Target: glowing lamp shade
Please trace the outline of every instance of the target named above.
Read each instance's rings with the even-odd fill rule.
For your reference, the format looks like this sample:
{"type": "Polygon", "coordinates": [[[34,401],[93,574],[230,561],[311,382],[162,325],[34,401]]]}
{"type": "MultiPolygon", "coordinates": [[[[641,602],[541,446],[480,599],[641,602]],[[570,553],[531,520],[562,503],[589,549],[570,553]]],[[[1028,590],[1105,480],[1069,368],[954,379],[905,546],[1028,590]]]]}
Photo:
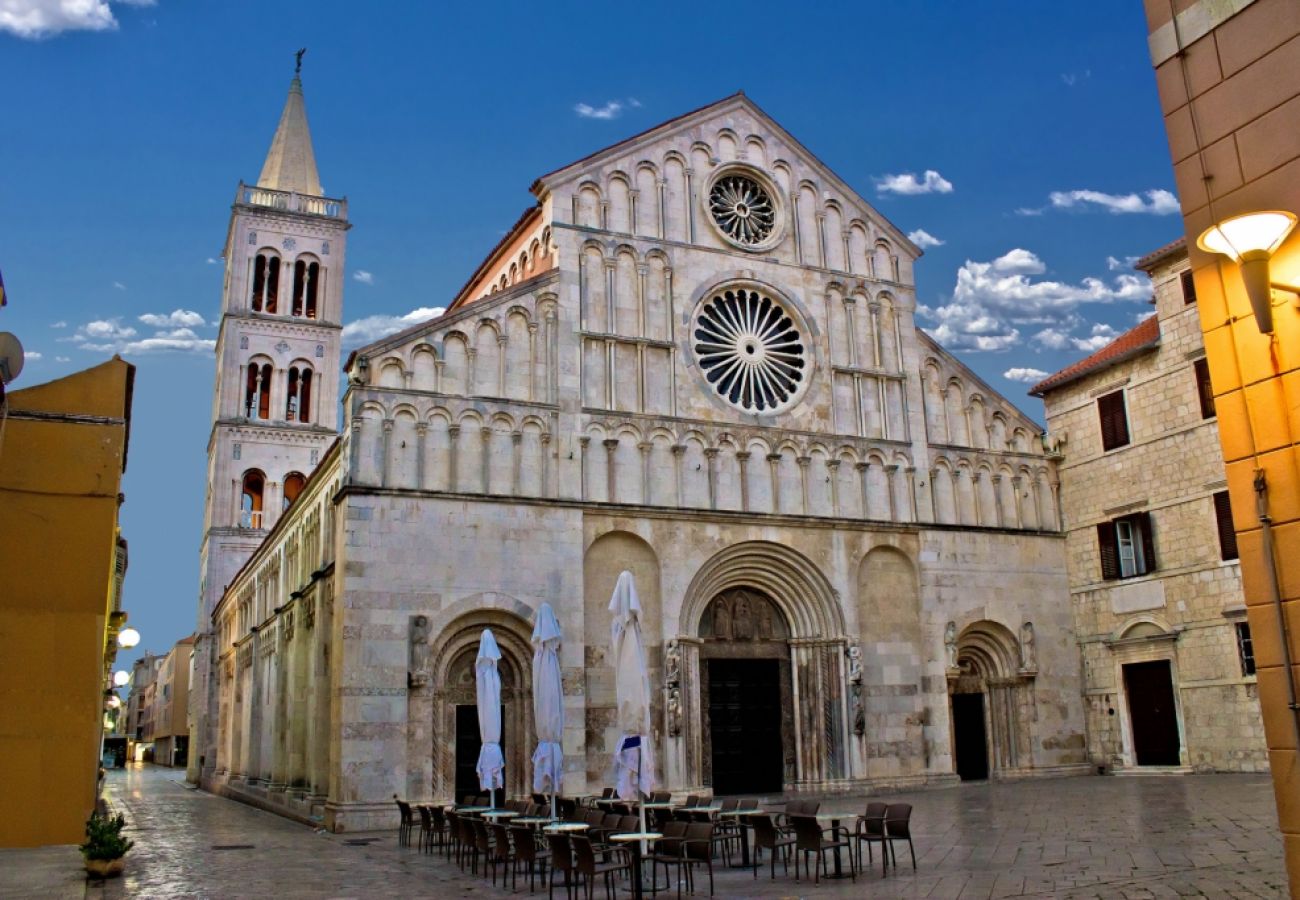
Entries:
{"type": "Polygon", "coordinates": [[[1235,216],[1209,228],[1198,239],[1198,246],[1204,250],[1225,255],[1238,263],[1241,277],[1259,329],[1262,333],[1271,334],[1273,330],[1269,259],[1291,232],[1297,221],[1296,215],[1286,211],[1263,211],[1235,216]]]}
{"type": "Polygon", "coordinates": [[[113,684],[117,687],[124,687],[130,680],[130,674],[123,670],[119,670],[114,673],[112,678],[113,684]]]}
{"type": "Polygon", "coordinates": [[[118,633],[118,643],[121,648],[126,649],[130,649],[136,646],[140,640],[140,635],[138,631],[129,627],[118,633]]]}

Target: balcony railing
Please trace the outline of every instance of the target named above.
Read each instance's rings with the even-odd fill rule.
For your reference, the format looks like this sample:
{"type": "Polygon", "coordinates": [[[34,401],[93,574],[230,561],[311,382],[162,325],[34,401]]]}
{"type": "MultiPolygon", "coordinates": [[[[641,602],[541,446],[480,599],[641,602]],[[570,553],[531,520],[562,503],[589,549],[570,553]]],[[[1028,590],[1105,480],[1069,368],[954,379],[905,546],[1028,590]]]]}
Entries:
{"type": "Polygon", "coordinates": [[[269,208],[284,211],[347,220],[347,199],[335,199],[246,185],[241,182],[237,191],[236,204],[269,208]]]}
{"type": "Polygon", "coordinates": [[[247,529],[262,529],[263,513],[260,511],[254,511],[242,510],[240,516],[240,523],[239,527],[247,529]]]}

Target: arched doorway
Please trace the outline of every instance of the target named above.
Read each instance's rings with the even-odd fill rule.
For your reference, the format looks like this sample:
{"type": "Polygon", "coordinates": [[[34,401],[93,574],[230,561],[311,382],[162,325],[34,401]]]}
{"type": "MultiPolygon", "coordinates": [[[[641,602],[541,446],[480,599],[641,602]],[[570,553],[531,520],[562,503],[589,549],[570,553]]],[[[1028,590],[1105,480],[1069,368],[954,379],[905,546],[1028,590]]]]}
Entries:
{"type": "Polygon", "coordinates": [[[532,631],[525,620],[505,611],[483,610],[462,617],[450,625],[435,641],[434,664],[432,668],[432,743],[433,797],[454,799],[458,801],[465,795],[479,793],[475,768],[480,747],[474,667],[482,629],[490,626],[501,652],[498,668],[502,685],[502,749],[505,759],[505,797],[517,797],[529,793],[530,761],[534,736],[531,690],[531,649],[527,637],[532,631]]]}
{"type": "Polygon", "coordinates": [[[708,605],[700,622],[700,692],[703,715],[704,779],[719,794],[779,792],[795,776],[795,752],[788,624],[776,604],[762,592],[751,588],[735,588],[722,592],[708,605]]]}
{"type": "MultiPolygon", "coordinates": [[[[961,780],[983,780],[1033,765],[1027,725],[1032,716],[1032,693],[1029,688],[1036,672],[1022,666],[1020,644],[1010,630],[1001,624],[985,620],[967,626],[950,646],[949,686],[954,770],[961,780]]],[[[950,635],[955,634],[955,625],[949,625],[950,635]]]]}
{"type": "Polygon", "coordinates": [[[713,726],[727,702],[726,690],[750,689],[747,678],[756,677],[760,668],[725,664],[768,661],[762,684],[768,701],[780,697],[780,746],[783,789],[821,790],[830,788],[850,776],[846,638],[841,603],[825,576],[808,558],[786,546],[760,541],[738,543],[719,552],[700,568],[686,591],[679,621],[681,630],[668,669],[668,757],[672,783],[679,788],[713,787],[717,793],[713,726]],[[714,696],[713,678],[735,685],[714,696]]]}

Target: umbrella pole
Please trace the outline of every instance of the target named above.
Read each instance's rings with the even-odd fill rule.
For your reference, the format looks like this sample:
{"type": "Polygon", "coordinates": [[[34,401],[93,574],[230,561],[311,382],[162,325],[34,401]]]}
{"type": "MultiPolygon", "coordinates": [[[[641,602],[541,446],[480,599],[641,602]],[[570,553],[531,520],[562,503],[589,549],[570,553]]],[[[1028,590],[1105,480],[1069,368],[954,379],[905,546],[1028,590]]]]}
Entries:
{"type": "MultiPolygon", "coordinates": [[[[638,757],[637,780],[636,792],[638,796],[638,804],[640,820],[640,830],[643,835],[647,833],[645,802],[642,798],[642,792],[640,788],[642,781],[642,750],[640,745],[638,745],[638,757]]],[[[640,842],[642,857],[646,855],[648,851],[646,839],[642,838],[640,842]]]]}
{"type": "Polygon", "coordinates": [[[553,820],[557,819],[557,811],[556,796],[553,789],[550,795],[550,803],[551,817],[553,820]]]}

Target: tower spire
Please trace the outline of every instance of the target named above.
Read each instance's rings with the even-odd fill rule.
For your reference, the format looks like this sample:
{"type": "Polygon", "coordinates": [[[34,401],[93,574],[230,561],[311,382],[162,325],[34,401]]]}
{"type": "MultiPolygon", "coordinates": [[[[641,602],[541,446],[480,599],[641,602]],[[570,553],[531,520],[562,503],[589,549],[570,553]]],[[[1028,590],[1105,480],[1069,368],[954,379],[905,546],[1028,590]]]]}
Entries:
{"type": "Polygon", "coordinates": [[[319,196],[323,193],[317,171],[305,107],[305,101],[299,75],[305,48],[297,52],[295,73],[290,86],[288,96],[266,159],[257,183],[259,187],[319,196]]]}

